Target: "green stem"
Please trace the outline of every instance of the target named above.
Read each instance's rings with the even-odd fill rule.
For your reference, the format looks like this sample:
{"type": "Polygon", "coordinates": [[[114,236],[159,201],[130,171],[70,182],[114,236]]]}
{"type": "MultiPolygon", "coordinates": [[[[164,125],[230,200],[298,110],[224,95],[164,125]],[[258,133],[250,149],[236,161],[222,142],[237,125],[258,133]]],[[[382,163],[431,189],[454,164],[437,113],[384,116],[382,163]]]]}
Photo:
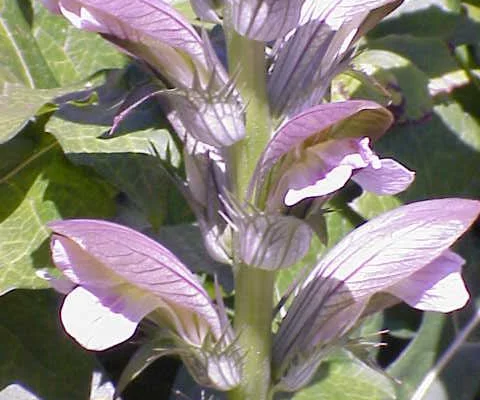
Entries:
{"type": "Polygon", "coordinates": [[[229,69],[235,77],[239,90],[246,107],[245,113],[246,117],[246,138],[232,146],[231,152],[234,184],[239,199],[245,199],[247,189],[251,178],[261,154],[270,138],[271,124],[266,86],[265,47],[263,43],[247,39],[232,30],[228,35],[229,69]]]}
{"type": "MultiPolygon", "coordinates": [[[[235,266],[236,274],[235,320],[233,325],[239,338],[238,342],[244,355],[242,366],[242,379],[240,385],[228,394],[229,400],[268,400],[271,385],[270,372],[272,329],[273,296],[275,273],[254,268],[239,263],[235,266]]],[[[263,43],[250,40],[231,30],[227,32],[229,68],[235,79],[245,105],[246,125],[246,135],[245,139],[233,145],[230,152],[231,160],[233,188],[236,197],[240,203],[247,199],[247,191],[251,178],[261,154],[270,138],[271,126],[266,85],[265,47],[263,43]]],[[[234,245],[239,245],[237,236],[234,240],[234,245]]]]}
{"type": "Polygon", "coordinates": [[[245,353],[245,357],[243,361],[242,380],[240,386],[229,393],[229,400],[269,400],[270,382],[271,338],[271,332],[273,301],[274,273],[241,265],[236,276],[235,328],[239,338],[239,344],[245,353]]]}

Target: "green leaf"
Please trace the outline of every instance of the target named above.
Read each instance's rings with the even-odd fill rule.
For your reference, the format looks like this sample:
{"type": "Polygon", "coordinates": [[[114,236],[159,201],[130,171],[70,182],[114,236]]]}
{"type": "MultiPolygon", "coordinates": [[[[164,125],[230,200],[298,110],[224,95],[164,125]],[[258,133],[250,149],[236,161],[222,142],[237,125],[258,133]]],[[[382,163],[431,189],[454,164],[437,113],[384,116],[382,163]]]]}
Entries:
{"type": "Polygon", "coordinates": [[[41,107],[46,104],[52,102],[54,98],[62,94],[72,91],[72,88],[44,89],[33,89],[17,84],[11,84],[7,82],[4,86],[2,95],[0,93],[0,144],[9,140],[17,134],[25,125],[29,120],[46,112],[55,111],[56,105],[52,104],[48,107],[41,107]]]}
{"type": "MultiPolygon", "coordinates": [[[[70,85],[86,79],[101,69],[124,66],[126,58],[99,36],[76,29],[64,19],[47,11],[40,1],[36,0],[32,11],[30,1],[10,0],[0,0],[0,86],[3,90],[0,96],[0,144],[16,135],[27,121],[35,116],[44,104],[51,102],[56,97],[81,88],[70,85]],[[59,84],[71,86],[61,89],[55,89],[59,84]]],[[[51,107],[40,111],[53,111],[51,107]]]]}
{"type": "Polygon", "coordinates": [[[437,38],[420,38],[409,35],[390,35],[389,37],[369,41],[368,44],[369,49],[389,51],[407,59],[430,78],[439,77],[449,72],[459,70],[459,67],[448,46],[447,43],[437,38]]]}
{"type": "Polygon", "coordinates": [[[354,200],[351,205],[354,210],[360,215],[367,220],[371,219],[378,215],[391,210],[400,206],[403,203],[394,196],[381,196],[368,192],[363,192],[362,195],[354,200]]]}
{"type": "Polygon", "coordinates": [[[44,59],[56,80],[62,86],[85,80],[99,70],[123,67],[126,63],[127,58],[99,35],[77,29],[63,17],[50,13],[39,0],[33,2],[34,7],[33,24],[31,30],[44,59]]]}
{"type": "Polygon", "coordinates": [[[57,86],[57,82],[50,70],[34,38],[31,33],[31,28],[26,18],[30,4],[26,1],[12,0],[0,0],[0,66],[9,71],[11,75],[15,76],[17,81],[23,83],[26,87],[49,88],[57,86]]]}
{"type": "Polygon", "coordinates": [[[7,386],[16,383],[21,387],[16,389],[11,388],[7,391],[0,391],[0,400],[11,400],[19,397],[5,397],[10,393],[21,394],[21,388],[30,393],[31,397],[46,400],[57,400],[61,399],[78,400],[84,400],[89,398],[91,379],[95,364],[93,356],[84,351],[64,334],[58,318],[58,309],[56,296],[50,291],[15,291],[0,298],[0,352],[2,359],[0,366],[0,390],[7,386]]]}
{"type": "Polygon", "coordinates": [[[454,5],[451,0],[424,0],[420,1],[414,0],[406,0],[402,5],[369,34],[373,37],[385,36],[391,34],[408,34],[420,37],[439,37],[446,38],[451,37],[460,21],[460,6],[458,1],[454,0],[454,5]]]}
{"type": "Polygon", "coordinates": [[[452,328],[446,315],[435,313],[425,313],[421,326],[415,337],[401,355],[387,370],[390,375],[400,380],[403,383],[397,387],[397,392],[399,400],[409,400],[424,377],[433,366],[437,358],[439,353],[452,338],[452,328]]]}
{"type": "Polygon", "coordinates": [[[295,394],[293,400],[337,400],[341,399],[358,400],[387,400],[396,398],[392,381],[384,375],[374,370],[347,353],[341,352],[336,357],[321,364],[317,374],[319,381],[295,394]]]}
{"type": "MultiPolygon", "coordinates": [[[[0,294],[16,288],[41,288],[47,286],[46,282],[36,276],[36,269],[51,266],[48,245],[49,232],[45,224],[51,220],[77,216],[108,217],[114,212],[113,192],[110,186],[98,180],[90,171],[73,166],[64,158],[56,141],[50,136],[43,135],[39,144],[30,143],[35,150],[24,158],[10,159],[11,168],[0,175],[0,243],[0,294]]],[[[7,154],[14,145],[17,138],[0,148],[0,155],[7,154]]],[[[20,136],[18,140],[27,140],[20,136]]]]}

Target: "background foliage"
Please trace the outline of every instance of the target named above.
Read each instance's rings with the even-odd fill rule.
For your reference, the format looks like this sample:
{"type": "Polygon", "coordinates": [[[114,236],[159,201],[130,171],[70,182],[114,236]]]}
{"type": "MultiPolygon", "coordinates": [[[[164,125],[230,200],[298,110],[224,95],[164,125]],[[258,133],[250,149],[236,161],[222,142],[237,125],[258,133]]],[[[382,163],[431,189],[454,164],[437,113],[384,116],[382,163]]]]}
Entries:
{"type": "MultiPolygon", "coordinates": [[[[144,105],[124,121],[115,137],[106,137],[116,113],[132,100],[132,89],[149,79],[143,70],[97,36],[77,30],[62,19],[49,14],[37,0],[0,0],[0,294],[0,399],[112,399],[113,390],[109,380],[116,377],[136,342],[97,357],[80,349],[63,332],[57,319],[59,298],[37,274],[39,269],[53,271],[48,252],[48,221],[74,217],[91,217],[115,220],[144,231],[173,248],[182,249],[181,254],[197,272],[221,271],[221,280],[227,296],[232,288],[228,270],[197,254],[200,239],[187,206],[164,172],[165,163],[182,174],[180,149],[154,100],[144,105]]],[[[371,98],[387,106],[396,116],[396,124],[374,147],[382,157],[391,156],[418,173],[411,189],[396,197],[359,194],[355,187],[349,187],[330,205],[337,211],[327,215],[329,238],[327,246],[315,242],[307,258],[312,261],[362,221],[406,202],[436,197],[480,197],[480,4],[473,1],[442,0],[419,1],[409,0],[383,22],[361,43],[351,70],[335,78],[331,91],[331,99],[371,98]]],[[[448,315],[420,314],[400,305],[364,325],[361,335],[387,327],[392,330],[381,338],[388,346],[369,356],[387,370],[392,379],[342,353],[325,362],[318,372],[319,381],[297,395],[295,399],[410,399],[421,381],[480,305],[480,238],[478,226],[458,244],[458,250],[467,261],[465,275],[473,300],[464,310],[448,315]]],[[[480,332],[474,332],[462,345],[423,398],[441,400],[471,400],[480,398],[480,332]]],[[[168,396],[178,365],[175,361],[161,360],[125,393],[124,399],[168,396]],[[142,391],[154,387],[155,393],[142,391]]],[[[183,371],[175,380],[192,399],[199,393],[183,371]]],[[[292,281],[296,269],[280,272],[277,284],[279,296],[292,281]]],[[[188,1],[177,1],[178,8],[188,11],[188,1]]]]}

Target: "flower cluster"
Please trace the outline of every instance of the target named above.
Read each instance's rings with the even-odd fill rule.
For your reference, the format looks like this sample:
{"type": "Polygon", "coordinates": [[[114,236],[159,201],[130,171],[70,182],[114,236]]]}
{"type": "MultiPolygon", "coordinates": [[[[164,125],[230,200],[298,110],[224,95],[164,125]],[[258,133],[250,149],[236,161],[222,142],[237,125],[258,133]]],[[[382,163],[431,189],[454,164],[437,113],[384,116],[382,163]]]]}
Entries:
{"type": "MultiPolygon", "coordinates": [[[[238,35],[256,43],[266,42],[268,67],[264,81],[272,127],[244,193],[237,190],[233,171],[239,168],[230,149],[250,143],[247,112],[250,102],[242,88],[242,65],[225,65],[206,31],[199,32],[166,0],[43,0],[48,9],[67,18],[76,27],[98,33],[126,53],[147,64],[154,72],[154,87],[144,98],[157,97],[183,145],[187,181],[178,183],[196,215],[209,253],[216,260],[233,265],[235,270],[244,266],[271,271],[289,267],[303,258],[309,248],[311,238],[318,230],[323,204],[352,179],[364,190],[381,195],[394,195],[408,188],[415,174],[393,159],[381,159],[371,148],[373,142],[385,133],[394,121],[390,111],[368,100],[321,103],[333,77],[349,65],[356,41],[382,18],[401,4],[401,0],[223,0],[192,0],[193,8],[201,20],[223,25],[225,35],[238,35]]],[[[306,385],[325,354],[338,344],[360,319],[401,300],[419,309],[446,312],[461,308],[469,297],[459,273],[464,260],[448,249],[480,213],[479,201],[446,198],[405,205],[368,222],[349,234],[321,260],[298,287],[273,341],[271,387],[292,392],[306,385]],[[384,294],[380,301],[374,296],[384,294]]],[[[242,358],[247,352],[238,348],[222,304],[215,305],[188,269],[166,248],[130,228],[94,220],[75,220],[52,223],[52,258],[70,284],[60,315],[65,328],[84,348],[103,350],[130,338],[143,317],[168,330],[169,353],[179,354],[199,383],[226,391],[242,383],[242,358]]]]}

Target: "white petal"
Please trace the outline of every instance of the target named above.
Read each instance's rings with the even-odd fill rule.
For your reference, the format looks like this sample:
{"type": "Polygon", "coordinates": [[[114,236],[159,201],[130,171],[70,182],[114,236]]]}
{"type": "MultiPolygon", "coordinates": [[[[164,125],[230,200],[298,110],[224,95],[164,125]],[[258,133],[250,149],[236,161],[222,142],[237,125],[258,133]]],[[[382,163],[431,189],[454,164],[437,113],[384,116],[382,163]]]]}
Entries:
{"type": "Polygon", "coordinates": [[[327,173],[319,180],[313,184],[299,189],[289,189],[285,197],[285,205],[291,206],[307,198],[323,196],[333,192],[343,187],[350,177],[352,173],[352,167],[348,165],[340,165],[327,173]]]}
{"type": "Polygon", "coordinates": [[[81,287],[76,287],[65,299],[61,311],[61,320],[66,331],[81,345],[87,349],[92,350],[104,350],[123,342],[130,338],[134,333],[139,321],[131,320],[124,316],[123,314],[114,312],[109,308],[103,305],[99,298],[89,291],[81,287]]]}

